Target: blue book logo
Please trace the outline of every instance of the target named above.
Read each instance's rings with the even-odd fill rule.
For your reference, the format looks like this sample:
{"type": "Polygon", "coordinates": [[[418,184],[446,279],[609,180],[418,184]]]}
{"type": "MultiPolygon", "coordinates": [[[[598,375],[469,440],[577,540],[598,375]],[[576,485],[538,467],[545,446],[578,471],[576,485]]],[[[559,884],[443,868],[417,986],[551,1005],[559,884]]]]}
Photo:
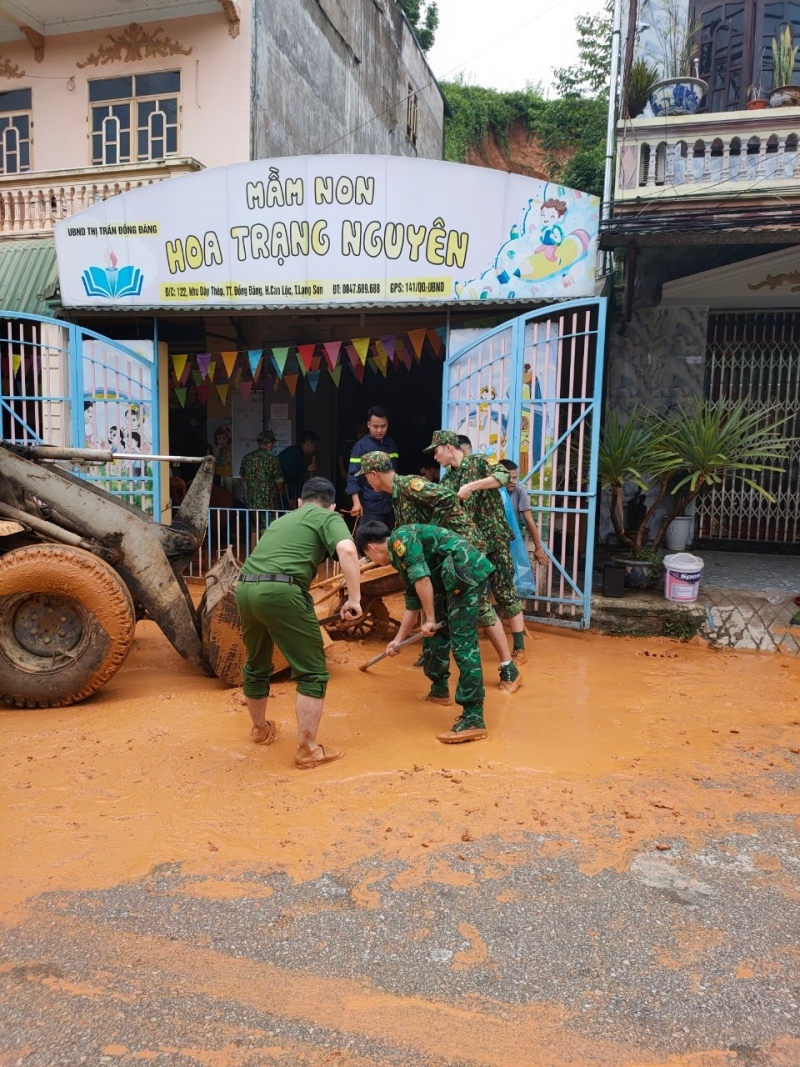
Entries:
{"type": "Polygon", "coordinates": [[[129,265],[118,269],[116,267],[104,268],[94,266],[85,270],[82,275],[82,280],[87,296],[94,297],[119,298],[130,296],[140,296],[143,283],[143,275],[139,268],[129,265]]]}

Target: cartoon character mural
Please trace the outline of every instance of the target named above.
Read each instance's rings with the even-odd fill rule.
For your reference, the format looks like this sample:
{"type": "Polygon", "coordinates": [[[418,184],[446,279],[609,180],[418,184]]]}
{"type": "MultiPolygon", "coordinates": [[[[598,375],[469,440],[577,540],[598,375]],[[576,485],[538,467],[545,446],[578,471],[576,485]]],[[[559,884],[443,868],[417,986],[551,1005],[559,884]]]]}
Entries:
{"type": "Polygon", "coordinates": [[[458,298],[464,300],[529,299],[565,296],[565,291],[580,283],[582,288],[594,271],[594,258],[591,251],[595,248],[599,211],[599,198],[564,187],[542,182],[542,197],[528,199],[520,224],[514,223],[509,232],[509,239],[500,248],[494,262],[478,278],[456,282],[455,291],[458,298]]]}

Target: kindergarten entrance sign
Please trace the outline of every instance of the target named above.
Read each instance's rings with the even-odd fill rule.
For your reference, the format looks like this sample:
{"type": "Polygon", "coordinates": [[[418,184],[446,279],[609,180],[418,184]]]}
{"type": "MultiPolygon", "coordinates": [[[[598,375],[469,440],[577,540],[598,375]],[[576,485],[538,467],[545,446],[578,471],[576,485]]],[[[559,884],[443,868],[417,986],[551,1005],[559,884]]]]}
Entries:
{"type": "Polygon", "coordinates": [[[562,186],[484,168],[400,157],[331,155],[288,157],[233,165],[168,180],[110,198],[55,225],[62,302],[67,307],[267,307],[542,300],[593,295],[599,199],[562,186]]]}

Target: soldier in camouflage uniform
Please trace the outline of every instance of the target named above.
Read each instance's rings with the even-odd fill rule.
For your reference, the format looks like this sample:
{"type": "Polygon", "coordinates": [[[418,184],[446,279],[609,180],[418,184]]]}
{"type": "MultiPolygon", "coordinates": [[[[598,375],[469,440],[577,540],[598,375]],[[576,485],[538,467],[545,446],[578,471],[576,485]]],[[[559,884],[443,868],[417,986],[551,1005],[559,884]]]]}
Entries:
{"type": "Polygon", "coordinates": [[[509,620],[514,644],[513,660],[516,665],[526,662],[524,632],[523,605],[515,589],[513,561],[509,547],[514,535],[506,519],[504,506],[499,490],[509,482],[509,474],[505,468],[479,453],[466,454],[460,446],[457,433],[446,430],[434,431],[431,445],[425,451],[433,452],[435,460],[448,469],[441,483],[456,493],[487,544],[487,555],[494,567],[492,590],[500,617],[509,620]]]}
{"type": "MultiPolygon", "coordinates": [[[[397,526],[418,523],[435,525],[451,531],[470,542],[483,554],[487,554],[487,544],[455,493],[444,485],[432,483],[421,477],[395,474],[390,455],[375,450],[361,457],[361,472],[373,490],[390,494],[397,526]]],[[[478,625],[486,628],[489,638],[499,657],[501,668],[513,662],[504,630],[488,598],[488,593],[484,592],[479,603],[478,625]]],[[[518,670],[515,665],[512,670],[501,671],[500,689],[508,693],[515,692],[520,683],[518,670]]],[[[426,641],[424,653],[419,665],[424,667],[430,643],[426,641]]]]}
{"type": "Polygon", "coordinates": [[[390,656],[397,654],[398,646],[411,632],[421,608],[426,616],[422,629],[431,643],[424,671],[432,684],[427,700],[437,704],[449,705],[450,651],[460,672],[454,699],[462,706],[462,713],[451,729],[437,734],[438,741],[451,744],[482,739],[487,736],[483,707],[485,695],[477,631],[479,601],[492,567],[487,558],[462,537],[433,525],[415,524],[399,526],[390,533],[383,523],[367,522],[357,530],[357,548],[378,565],[392,564],[402,576],[406,586],[405,611],[397,634],[385,649],[390,656]]]}
{"type": "Polygon", "coordinates": [[[252,509],[277,510],[280,505],[280,494],[285,482],[278,458],[272,452],[276,437],[270,428],[258,434],[257,439],[258,449],[243,456],[240,468],[240,476],[245,483],[248,507],[252,509]]]}

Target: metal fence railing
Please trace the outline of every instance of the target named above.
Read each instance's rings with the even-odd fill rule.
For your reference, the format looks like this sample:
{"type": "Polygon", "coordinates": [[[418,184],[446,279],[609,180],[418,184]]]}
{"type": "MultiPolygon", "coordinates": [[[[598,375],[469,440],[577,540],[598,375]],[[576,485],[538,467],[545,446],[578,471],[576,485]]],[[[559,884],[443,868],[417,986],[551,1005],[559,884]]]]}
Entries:
{"type": "Polygon", "coordinates": [[[209,509],[208,525],[205,538],[198,551],[185,573],[186,577],[203,578],[230,546],[237,560],[243,562],[254,546],[258,538],[269,525],[286,511],[236,508],[222,508],[214,507],[209,509]]]}

